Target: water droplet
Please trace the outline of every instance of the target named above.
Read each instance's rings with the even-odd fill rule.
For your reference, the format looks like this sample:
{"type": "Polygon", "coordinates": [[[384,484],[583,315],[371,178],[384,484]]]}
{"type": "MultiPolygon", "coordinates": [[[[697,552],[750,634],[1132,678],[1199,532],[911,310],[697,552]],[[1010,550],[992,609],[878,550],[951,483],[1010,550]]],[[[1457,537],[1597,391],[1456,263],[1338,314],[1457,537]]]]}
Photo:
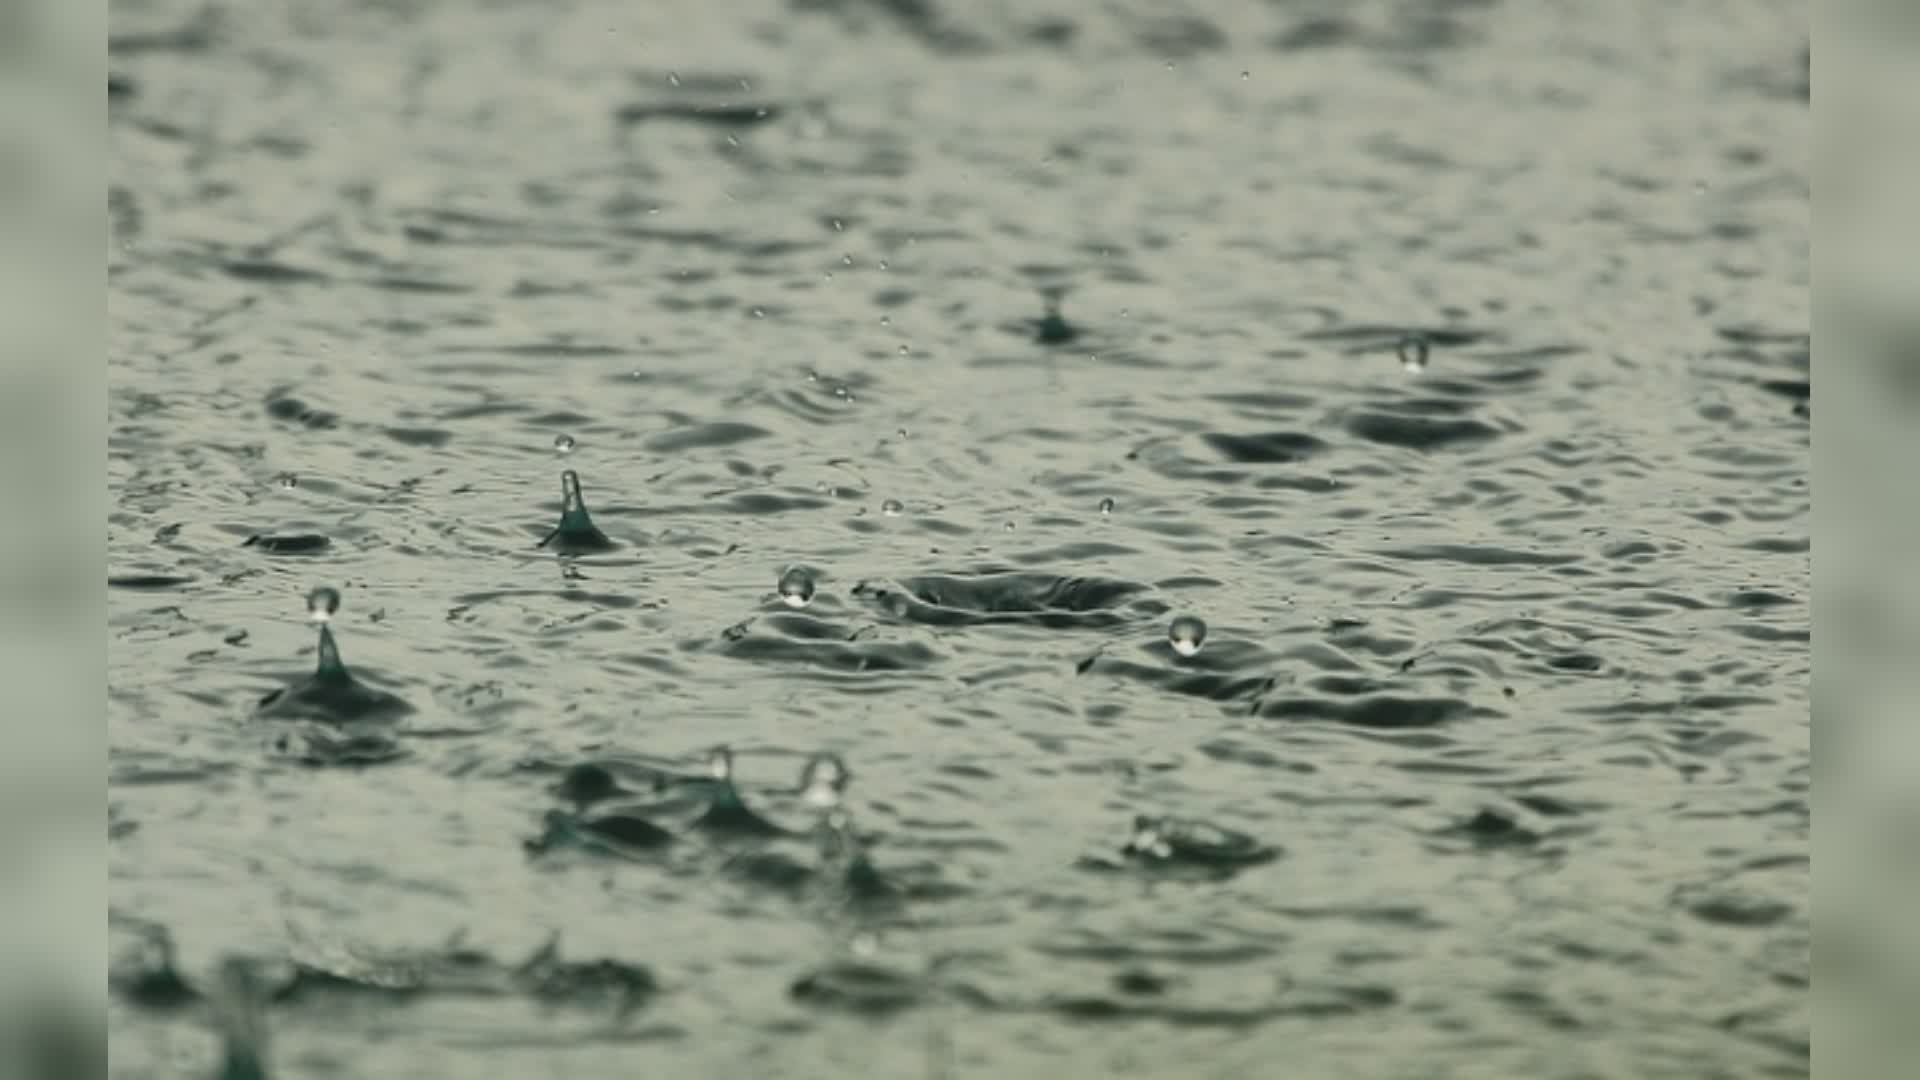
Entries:
{"type": "Polygon", "coordinates": [[[765,317],[765,310],[760,307],[753,307],[750,313],[753,318],[760,319],[765,317]]]}
{"type": "Polygon", "coordinates": [[[1121,308],[1119,311],[1119,317],[1124,318],[1130,318],[1130,310],[1127,308],[1121,308]]]}
{"type": "Polygon", "coordinates": [[[834,231],[843,231],[844,227],[842,221],[836,218],[831,220],[831,226],[834,231]]]}
{"type": "Polygon", "coordinates": [[[854,265],[854,261],[851,254],[843,254],[842,261],[841,259],[842,265],[850,267],[854,265]]]}
{"type": "Polygon", "coordinates": [[[904,505],[898,500],[889,498],[880,505],[882,514],[889,517],[899,517],[904,511],[904,505]]]}
{"type": "Polygon", "coordinates": [[[1427,367],[1429,351],[1428,343],[1423,335],[1411,334],[1402,338],[1395,349],[1404,370],[1410,373],[1420,373],[1427,367]]]}
{"type": "Polygon", "coordinates": [[[1004,525],[1004,531],[1009,532],[1015,531],[1016,527],[1015,523],[1011,521],[1007,521],[1004,525]]]}
{"type": "Polygon", "coordinates": [[[571,435],[561,434],[556,436],[553,442],[553,448],[556,454],[563,456],[570,454],[576,448],[576,440],[571,435]]]}
{"type": "Polygon", "coordinates": [[[902,427],[897,429],[896,434],[897,438],[904,440],[908,438],[909,434],[908,429],[902,427]]]}
{"type": "Polygon", "coordinates": [[[853,395],[849,388],[844,385],[837,385],[833,392],[836,398],[849,402],[853,401],[853,395]]]}
{"type": "Polygon", "coordinates": [[[1250,79],[1250,71],[1243,70],[1240,74],[1241,81],[1245,81],[1250,79]]]}
{"type": "Polygon", "coordinates": [[[276,482],[281,489],[290,490],[297,488],[298,484],[298,479],[296,475],[290,472],[286,472],[279,475],[276,482]]]}
{"type": "Polygon", "coordinates": [[[725,140],[728,146],[736,148],[740,146],[740,142],[737,136],[732,135],[728,135],[725,140]]]}
{"type": "Polygon", "coordinates": [[[892,321],[889,315],[882,315],[879,320],[880,325],[884,327],[891,326],[892,321]]]}
{"type": "Polygon", "coordinates": [[[1692,188],[1694,194],[1697,196],[1705,195],[1708,190],[1708,184],[1704,181],[1695,181],[1692,188]]]}
{"type": "Polygon", "coordinates": [[[317,623],[327,623],[337,611],[340,605],[340,596],[337,590],[324,586],[313,589],[307,596],[307,606],[310,620],[317,623]]]}
{"type": "Polygon", "coordinates": [[[910,354],[910,346],[903,344],[898,347],[898,354],[902,356],[906,356],[910,354]]]}
{"type": "Polygon", "coordinates": [[[814,370],[809,370],[806,377],[807,381],[811,383],[816,383],[820,381],[820,376],[818,372],[814,370]]]}
{"type": "Polygon", "coordinates": [[[714,748],[709,752],[707,760],[709,775],[716,781],[727,783],[731,781],[733,756],[729,747],[723,745],[714,748]]]}
{"type": "Polygon", "coordinates": [[[1170,71],[1175,69],[1175,62],[1170,59],[1165,61],[1165,68],[1170,71]]]}
{"type": "Polygon", "coordinates": [[[888,261],[884,259],[880,259],[877,263],[878,270],[885,271],[890,269],[888,261]]]}
{"type": "Polygon", "coordinates": [[[677,87],[682,84],[677,72],[669,72],[667,79],[670,86],[677,87]]]}
{"type": "Polygon", "coordinates": [[[1110,497],[1106,497],[1100,500],[1098,507],[1099,513],[1103,516],[1111,515],[1115,508],[1115,500],[1110,497]]]}
{"type": "Polygon", "coordinates": [[[850,779],[850,774],[840,759],[831,753],[820,753],[810,758],[803,768],[801,781],[802,799],[808,804],[823,811],[837,808],[850,779]]]}
{"type": "Polygon", "coordinates": [[[803,567],[795,566],[784,571],[778,581],[777,591],[782,602],[788,606],[797,609],[806,607],[814,597],[816,590],[815,576],[811,571],[803,567]]]}
{"type": "Polygon", "coordinates": [[[662,209],[657,205],[649,206],[648,213],[650,215],[656,215],[660,213],[662,209]]]}
{"type": "Polygon", "coordinates": [[[1195,616],[1181,616],[1174,619],[1169,627],[1168,634],[1169,644],[1176,653],[1183,657],[1191,657],[1197,654],[1204,642],[1207,632],[1206,624],[1195,616]]]}
{"type": "Polygon", "coordinates": [[[751,84],[749,79],[745,78],[741,78],[738,82],[739,88],[743,91],[751,91],[751,84]]]}

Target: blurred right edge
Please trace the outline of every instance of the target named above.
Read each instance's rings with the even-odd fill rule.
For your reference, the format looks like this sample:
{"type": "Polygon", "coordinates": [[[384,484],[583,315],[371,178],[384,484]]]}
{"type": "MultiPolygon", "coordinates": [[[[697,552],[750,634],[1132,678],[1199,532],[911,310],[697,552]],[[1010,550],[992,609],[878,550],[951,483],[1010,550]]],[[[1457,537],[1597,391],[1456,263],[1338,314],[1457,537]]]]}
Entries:
{"type": "Polygon", "coordinates": [[[1920,274],[1920,4],[1910,0],[1815,0],[1811,10],[1813,290],[1813,439],[1814,723],[1813,1024],[1812,1075],[1823,1080],[1914,1076],[1920,1062],[1920,663],[1920,513],[1920,274]]]}

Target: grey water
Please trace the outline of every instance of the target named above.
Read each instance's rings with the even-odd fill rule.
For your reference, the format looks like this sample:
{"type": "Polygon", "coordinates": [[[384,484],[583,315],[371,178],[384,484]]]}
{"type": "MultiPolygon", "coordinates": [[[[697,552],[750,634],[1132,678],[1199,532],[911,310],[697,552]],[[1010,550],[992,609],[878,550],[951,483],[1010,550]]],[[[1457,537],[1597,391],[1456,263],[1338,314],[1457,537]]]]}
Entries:
{"type": "Polygon", "coordinates": [[[109,846],[114,1077],[815,1077],[1787,1078],[1808,1070],[1809,262],[1805,12],[1786,2],[1407,0],[1145,3],[512,0],[222,4],[121,0],[110,41],[109,846]],[[324,626],[346,674],[324,675],[306,596],[337,589],[324,626]],[[605,544],[564,545],[562,473],[605,544]],[[800,775],[817,753],[845,764],[833,795],[800,775]]]}

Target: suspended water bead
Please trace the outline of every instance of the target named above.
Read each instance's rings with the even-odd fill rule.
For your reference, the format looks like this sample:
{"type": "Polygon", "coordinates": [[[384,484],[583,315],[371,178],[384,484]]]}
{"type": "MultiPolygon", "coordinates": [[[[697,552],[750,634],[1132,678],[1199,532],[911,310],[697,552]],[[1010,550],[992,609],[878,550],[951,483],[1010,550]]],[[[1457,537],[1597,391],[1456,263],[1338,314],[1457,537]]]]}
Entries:
{"type": "Polygon", "coordinates": [[[1106,497],[1100,500],[1098,507],[1099,513],[1103,516],[1111,515],[1115,508],[1115,500],[1110,497],[1106,497]]]}
{"type": "Polygon", "coordinates": [[[311,590],[307,597],[307,607],[310,620],[316,623],[327,623],[338,610],[340,603],[340,594],[334,588],[322,586],[311,590]]]}
{"type": "Polygon", "coordinates": [[[910,350],[909,346],[905,344],[901,344],[898,348],[898,354],[902,356],[906,356],[910,354],[910,350]]]}
{"type": "Polygon", "coordinates": [[[291,490],[297,488],[298,484],[298,479],[296,475],[290,472],[284,472],[277,477],[278,486],[285,490],[291,490]]]}
{"type": "Polygon", "coordinates": [[[576,441],[574,437],[565,433],[555,436],[553,447],[556,454],[563,457],[571,453],[576,448],[576,441]]]}
{"type": "Polygon", "coordinates": [[[708,752],[707,759],[709,775],[716,782],[730,783],[732,774],[733,756],[730,747],[721,744],[708,752]]]}
{"type": "Polygon", "coordinates": [[[882,514],[889,517],[898,517],[904,512],[904,505],[897,499],[886,499],[881,505],[882,514]]]}
{"type": "Polygon", "coordinates": [[[1397,346],[1396,351],[1403,368],[1407,372],[1417,374],[1425,370],[1428,364],[1429,346],[1424,335],[1410,334],[1401,339],[1397,346]]]}
{"type": "Polygon", "coordinates": [[[1181,657],[1192,657],[1202,648],[1207,632],[1206,624],[1195,616],[1181,616],[1174,619],[1169,627],[1168,636],[1170,647],[1181,657]]]}
{"type": "Polygon", "coordinates": [[[798,609],[806,607],[814,597],[816,589],[815,575],[804,567],[794,566],[784,571],[777,583],[777,591],[782,602],[792,608],[798,609]]]}
{"type": "Polygon", "coordinates": [[[670,86],[677,87],[682,84],[677,72],[668,72],[667,80],[670,86]]]}
{"type": "Polygon", "coordinates": [[[818,809],[829,810],[837,808],[850,779],[850,774],[844,764],[835,754],[819,753],[810,758],[803,768],[800,784],[802,801],[818,809]]]}
{"type": "Polygon", "coordinates": [[[882,315],[879,319],[879,324],[884,327],[888,327],[892,325],[891,317],[887,315],[882,315]]]}

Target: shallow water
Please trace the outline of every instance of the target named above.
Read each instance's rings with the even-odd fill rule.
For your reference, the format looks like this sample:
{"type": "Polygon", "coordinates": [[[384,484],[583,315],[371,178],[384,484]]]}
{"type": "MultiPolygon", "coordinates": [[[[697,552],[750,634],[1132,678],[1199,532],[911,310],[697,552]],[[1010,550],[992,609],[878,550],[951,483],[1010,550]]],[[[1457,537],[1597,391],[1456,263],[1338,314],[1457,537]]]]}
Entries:
{"type": "Polygon", "coordinates": [[[1805,1075],[1808,1049],[1808,186],[1803,12],[1781,4],[1243,3],[1172,18],[1159,4],[389,3],[239,5],[202,24],[188,3],[115,4],[110,272],[110,922],[116,950],[164,927],[190,1000],[124,987],[110,1018],[114,1076],[200,1075],[213,1067],[218,1009],[195,1003],[232,956],[280,973],[281,999],[259,1011],[275,1076],[824,1075],[856,1068],[877,1076],[1748,1077],[1805,1075]],[[847,805],[900,902],[879,910],[804,886],[813,847],[687,833],[656,858],[531,852],[566,766],[599,760],[640,788],[661,770],[691,774],[724,741],[747,803],[794,827],[810,820],[790,790],[808,753],[835,750],[853,770],[847,805]],[[379,755],[338,754],[252,706],[314,665],[301,599],[316,584],[342,590],[334,631],[355,675],[413,705],[379,755]],[[1120,856],[1139,814],[1208,822],[1278,851],[1246,865],[1162,866],[1120,856]],[[559,519],[561,470],[578,469],[594,521],[619,547],[566,563],[538,545],[559,519]],[[792,563],[818,570],[814,602],[791,610],[774,586],[792,563]],[[1205,619],[1205,645],[1186,659],[1166,641],[1176,615],[1205,619]],[[1395,356],[1408,334],[1429,344],[1423,372],[1395,356]],[[522,963],[557,934],[565,967],[522,963]]]}

